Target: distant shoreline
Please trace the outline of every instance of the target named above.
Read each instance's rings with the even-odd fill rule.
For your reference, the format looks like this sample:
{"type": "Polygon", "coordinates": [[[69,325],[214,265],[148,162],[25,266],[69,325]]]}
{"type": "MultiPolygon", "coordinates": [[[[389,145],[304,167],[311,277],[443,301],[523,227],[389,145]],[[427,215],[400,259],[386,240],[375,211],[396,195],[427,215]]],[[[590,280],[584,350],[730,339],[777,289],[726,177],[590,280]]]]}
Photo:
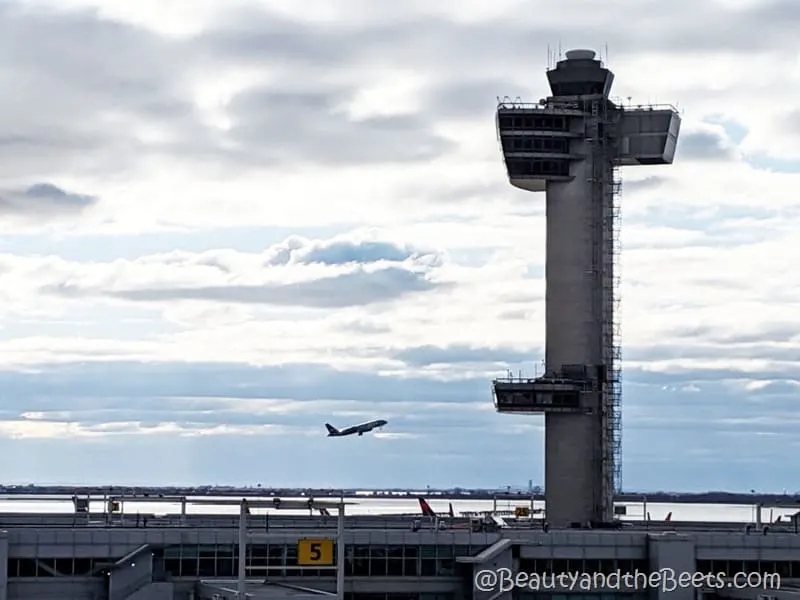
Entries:
{"type": "MultiPolygon", "coordinates": [[[[394,499],[426,497],[456,500],[482,500],[517,501],[544,500],[543,494],[531,494],[526,491],[500,491],[480,489],[419,489],[397,490],[372,490],[361,488],[343,489],[279,488],[257,488],[224,486],[170,487],[113,486],[0,486],[0,495],[76,495],[81,496],[128,495],[173,496],[270,497],[296,497],[337,498],[343,496],[350,498],[394,499]]],[[[689,493],[672,492],[626,492],[615,496],[615,502],[640,503],[646,501],[652,503],[737,504],[797,504],[800,509],[800,494],[752,494],[721,492],[689,493]]]]}

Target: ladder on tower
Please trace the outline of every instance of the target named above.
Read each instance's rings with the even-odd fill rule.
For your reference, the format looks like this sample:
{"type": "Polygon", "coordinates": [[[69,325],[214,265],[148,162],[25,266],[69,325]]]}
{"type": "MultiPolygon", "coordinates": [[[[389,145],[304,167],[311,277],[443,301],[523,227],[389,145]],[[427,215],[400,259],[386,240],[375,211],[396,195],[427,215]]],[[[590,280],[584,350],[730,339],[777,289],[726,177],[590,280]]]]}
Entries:
{"type": "Polygon", "coordinates": [[[601,460],[603,479],[602,507],[604,515],[613,515],[613,493],[621,488],[621,463],[620,358],[618,325],[616,317],[618,279],[616,271],[618,243],[617,234],[618,207],[616,200],[620,187],[613,164],[613,148],[610,143],[614,130],[612,113],[610,120],[605,98],[592,100],[590,108],[590,117],[586,133],[587,142],[591,145],[593,164],[591,179],[594,206],[592,227],[594,266],[592,270],[594,276],[600,276],[602,284],[599,291],[599,306],[595,305],[594,314],[601,319],[602,358],[607,370],[607,381],[603,387],[601,400],[602,432],[601,460]]]}

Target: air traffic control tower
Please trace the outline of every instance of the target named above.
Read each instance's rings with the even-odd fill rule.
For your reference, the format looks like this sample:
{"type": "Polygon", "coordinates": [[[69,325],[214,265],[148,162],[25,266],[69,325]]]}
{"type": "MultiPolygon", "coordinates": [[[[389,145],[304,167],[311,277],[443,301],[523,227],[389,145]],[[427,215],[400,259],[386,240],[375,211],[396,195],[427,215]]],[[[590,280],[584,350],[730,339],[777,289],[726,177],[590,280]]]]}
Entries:
{"type": "Polygon", "coordinates": [[[608,99],[614,75],[588,50],[572,50],[547,73],[552,95],[533,104],[501,100],[497,110],[497,128],[511,185],[532,192],[546,192],[546,350],[544,375],[533,379],[502,378],[493,382],[495,406],[500,413],[545,413],[545,480],[546,520],[554,527],[581,527],[612,522],[614,493],[620,481],[621,444],[620,407],[621,388],[618,325],[615,320],[617,298],[615,266],[618,249],[618,167],[629,165],[665,165],[673,162],[680,125],[679,113],[671,106],[624,106],[608,99]]]}

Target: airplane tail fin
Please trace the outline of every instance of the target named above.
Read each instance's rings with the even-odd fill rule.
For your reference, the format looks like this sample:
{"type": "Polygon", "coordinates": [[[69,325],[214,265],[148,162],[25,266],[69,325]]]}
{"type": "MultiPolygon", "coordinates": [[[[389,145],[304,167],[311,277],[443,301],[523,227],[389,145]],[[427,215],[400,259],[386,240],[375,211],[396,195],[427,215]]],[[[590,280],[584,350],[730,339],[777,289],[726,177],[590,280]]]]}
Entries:
{"type": "Polygon", "coordinates": [[[420,497],[419,499],[420,508],[423,516],[435,517],[437,515],[430,506],[425,499],[420,497]]]}
{"type": "Polygon", "coordinates": [[[449,515],[450,517],[454,517],[455,516],[453,507],[452,503],[449,503],[449,515]]]}
{"type": "Polygon", "coordinates": [[[672,517],[672,512],[670,512],[666,515],[665,522],[670,522],[672,517]]]}
{"type": "Polygon", "coordinates": [[[336,435],[340,433],[339,430],[334,427],[330,424],[326,422],[325,426],[330,436],[331,435],[336,435]]]}

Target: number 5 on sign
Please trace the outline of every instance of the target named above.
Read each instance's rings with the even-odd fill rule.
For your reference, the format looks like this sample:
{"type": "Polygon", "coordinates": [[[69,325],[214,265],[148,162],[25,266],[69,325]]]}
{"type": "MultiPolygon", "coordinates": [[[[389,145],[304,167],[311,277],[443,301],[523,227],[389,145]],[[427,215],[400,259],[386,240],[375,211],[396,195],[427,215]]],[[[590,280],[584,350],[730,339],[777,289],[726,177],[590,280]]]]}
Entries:
{"type": "Polygon", "coordinates": [[[333,565],[333,541],[330,539],[302,539],[298,541],[297,552],[298,564],[302,566],[328,566],[333,565]]]}

